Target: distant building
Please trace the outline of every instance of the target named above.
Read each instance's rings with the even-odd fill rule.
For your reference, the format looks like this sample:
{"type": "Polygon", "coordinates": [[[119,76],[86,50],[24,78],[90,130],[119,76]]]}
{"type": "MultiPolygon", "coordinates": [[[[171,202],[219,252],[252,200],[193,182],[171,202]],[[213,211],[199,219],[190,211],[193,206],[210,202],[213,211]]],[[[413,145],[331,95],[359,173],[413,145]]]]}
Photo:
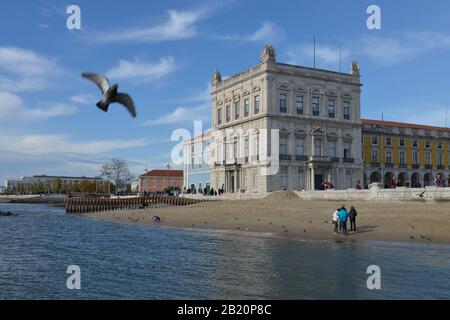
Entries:
{"type": "Polygon", "coordinates": [[[210,154],[209,147],[211,135],[209,130],[201,135],[183,143],[184,168],[184,174],[183,189],[188,189],[193,190],[194,193],[205,188],[209,191],[210,187],[210,169],[208,163],[208,158],[210,154]]]}
{"type": "Polygon", "coordinates": [[[381,183],[387,187],[402,186],[419,187],[435,185],[440,186],[450,186],[450,132],[449,128],[376,120],[367,120],[363,119],[362,123],[364,174],[365,185],[376,182],[381,183]]]}
{"type": "Polygon", "coordinates": [[[152,170],[140,176],[139,175],[138,183],[140,192],[164,192],[168,188],[176,188],[181,189],[183,182],[183,170],[152,170]]]}
{"type": "Polygon", "coordinates": [[[99,177],[86,177],[82,176],[80,177],[58,176],[37,175],[29,177],[22,177],[18,179],[10,180],[5,180],[5,187],[8,192],[31,193],[38,191],[42,192],[55,193],[73,191],[81,191],[80,188],[85,189],[88,191],[96,192],[108,192],[108,182],[99,177]]]}

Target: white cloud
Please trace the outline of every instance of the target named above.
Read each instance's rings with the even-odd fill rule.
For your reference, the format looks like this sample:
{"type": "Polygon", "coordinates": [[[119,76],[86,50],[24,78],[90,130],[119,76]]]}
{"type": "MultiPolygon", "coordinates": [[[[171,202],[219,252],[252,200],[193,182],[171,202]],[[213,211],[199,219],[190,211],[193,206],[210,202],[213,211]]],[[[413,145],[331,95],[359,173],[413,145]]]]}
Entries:
{"type": "Polygon", "coordinates": [[[44,107],[37,107],[33,108],[24,106],[23,100],[17,95],[4,91],[0,91],[0,120],[33,121],[45,120],[54,117],[72,115],[78,111],[77,107],[63,104],[54,104],[44,107]]]}
{"type": "Polygon", "coordinates": [[[427,32],[413,32],[407,33],[399,37],[367,37],[361,40],[360,51],[378,63],[389,65],[409,61],[434,50],[450,50],[450,35],[436,32],[427,32]]]}
{"type": "MultiPolygon", "coordinates": [[[[324,45],[319,45],[321,46],[316,46],[315,54],[316,58],[316,66],[323,67],[338,69],[339,67],[339,60],[341,56],[342,61],[346,60],[350,56],[350,52],[346,50],[341,50],[341,54],[339,48],[340,47],[336,47],[324,45]]],[[[291,46],[286,53],[288,59],[288,63],[298,65],[313,65],[314,57],[314,45],[301,45],[291,46]]]]}
{"type": "Polygon", "coordinates": [[[204,104],[196,107],[186,108],[188,107],[180,107],[176,108],[173,112],[167,114],[159,118],[145,122],[144,125],[160,125],[190,122],[195,120],[200,121],[208,121],[210,113],[209,107],[210,108],[208,104],[204,104]]]}
{"type": "Polygon", "coordinates": [[[96,103],[96,99],[98,100],[94,95],[90,94],[77,94],[79,95],[74,95],[70,97],[69,98],[70,101],[77,104],[88,104],[93,102],[94,100],[96,103]]]}
{"type": "Polygon", "coordinates": [[[158,62],[154,63],[150,63],[137,60],[131,61],[121,60],[117,66],[107,71],[107,76],[111,78],[122,79],[133,79],[141,81],[148,81],[157,80],[162,78],[172,73],[176,70],[176,66],[175,59],[169,56],[161,58],[158,62]]]}
{"type": "Polygon", "coordinates": [[[34,91],[45,89],[49,84],[49,80],[62,73],[62,71],[56,63],[48,58],[38,54],[33,51],[15,47],[0,47],[0,90],[4,90],[13,92],[34,91]]]}
{"type": "Polygon", "coordinates": [[[127,31],[113,31],[99,35],[98,40],[106,42],[115,42],[126,41],[145,42],[150,43],[154,42],[171,41],[192,38],[196,36],[198,32],[196,24],[198,22],[206,16],[209,11],[205,6],[197,9],[184,11],[170,10],[167,11],[168,19],[160,25],[126,30],[127,31]]]}
{"type": "Polygon", "coordinates": [[[223,40],[242,41],[255,42],[270,43],[274,43],[278,42],[286,37],[286,32],[275,24],[271,22],[264,22],[261,27],[254,32],[250,34],[242,35],[237,34],[221,35],[215,37],[223,40]]]}
{"type": "Polygon", "coordinates": [[[141,147],[148,145],[150,142],[144,139],[124,140],[119,139],[105,140],[99,140],[79,142],[78,140],[75,142],[65,135],[55,135],[33,134],[20,136],[9,137],[7,133],[0,135],[0,141],[1,149],[28,154],[42,155],[49,154],[81,154],[98,155],[117,150],[127,149],[141,147]]]}

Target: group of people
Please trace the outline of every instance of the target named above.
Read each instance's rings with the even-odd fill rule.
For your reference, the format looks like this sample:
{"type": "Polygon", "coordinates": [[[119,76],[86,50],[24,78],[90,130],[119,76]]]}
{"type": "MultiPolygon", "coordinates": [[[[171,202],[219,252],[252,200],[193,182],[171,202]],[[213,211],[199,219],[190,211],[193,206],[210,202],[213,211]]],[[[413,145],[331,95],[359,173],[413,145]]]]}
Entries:
{"type": "Polygon", "coordinates": [[[347,225],[348,220],[350,220],[350,231],[356,231],[356,222],[357,212],[356,210],[352,205],[349,212],[346,208],[344,204],[341,208],[339,208],[333,213],[332,218],[332,222],[334,226],[334,230],[333,233],[336,234],[340,232],[341,232],[346,235],[348,234],[347,225]]]}

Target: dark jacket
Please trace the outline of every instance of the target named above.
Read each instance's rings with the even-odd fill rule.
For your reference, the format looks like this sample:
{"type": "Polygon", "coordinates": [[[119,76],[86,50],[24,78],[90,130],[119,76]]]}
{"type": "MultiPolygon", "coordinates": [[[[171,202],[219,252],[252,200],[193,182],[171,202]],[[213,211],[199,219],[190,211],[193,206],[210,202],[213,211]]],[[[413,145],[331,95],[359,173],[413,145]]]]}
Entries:
{"type": "Polygon", "coordinates": [[[356,208],[355,210],[354,208],[350,210],[349,214],[349,218],[352,220],[356,219],[357,213],[356,208]]]}

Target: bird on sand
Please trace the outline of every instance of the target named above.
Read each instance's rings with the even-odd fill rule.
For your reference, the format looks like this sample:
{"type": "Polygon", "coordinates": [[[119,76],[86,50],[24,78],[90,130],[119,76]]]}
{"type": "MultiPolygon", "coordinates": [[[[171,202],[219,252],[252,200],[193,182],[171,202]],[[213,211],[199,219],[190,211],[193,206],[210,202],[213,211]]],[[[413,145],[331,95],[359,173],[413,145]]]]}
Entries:
{"type": "Polygon", "coordinates": [[[110,85],[109,80],[104,76],[98,74],[92,73],[82,73],[82,77],[83,77],[93,82],[98,86],[102,93],[102,97],[100,101],[95,105],[99,108],[105,112],[107,112],[110,104],[115,103],[119,103],[126,107],[127,109],[133,117],[136,117],[136,111],[134,103],[132,99],[128,94],[124,93],[118,93],[118,84],[110,85]]]}

